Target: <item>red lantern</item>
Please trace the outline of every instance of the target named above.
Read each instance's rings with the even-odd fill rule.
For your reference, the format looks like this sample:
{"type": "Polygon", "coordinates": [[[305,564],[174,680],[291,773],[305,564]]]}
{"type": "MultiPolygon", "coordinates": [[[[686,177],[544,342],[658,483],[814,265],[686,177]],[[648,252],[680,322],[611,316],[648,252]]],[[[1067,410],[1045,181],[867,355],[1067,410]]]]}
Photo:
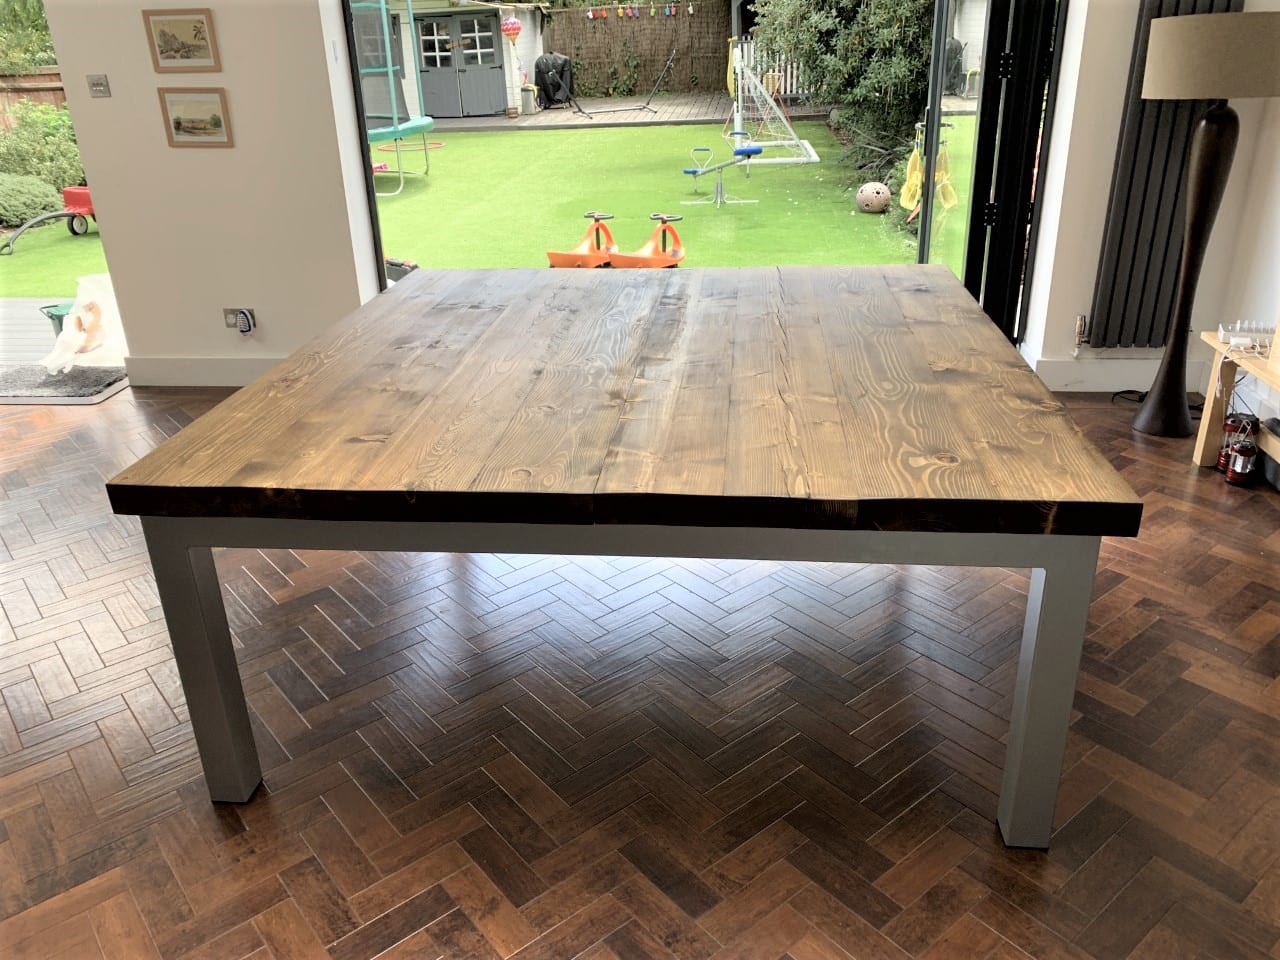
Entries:
{"type": "Polygon", "coordinates": [[[502,33],[510,42],[514,48],[516,40],[522,31],[522,24],[520,20],[514,16],[502,20],[500,28],[502,33]]]}

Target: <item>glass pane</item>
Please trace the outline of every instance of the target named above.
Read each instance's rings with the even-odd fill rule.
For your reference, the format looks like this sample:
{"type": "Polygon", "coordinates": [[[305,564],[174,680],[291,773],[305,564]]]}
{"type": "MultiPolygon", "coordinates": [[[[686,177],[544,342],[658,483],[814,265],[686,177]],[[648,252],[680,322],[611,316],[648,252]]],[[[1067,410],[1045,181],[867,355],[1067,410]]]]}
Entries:
{"type": "Polygon", "coordinates": [[[422,21],[420,25],[421,63],[424,68],[438,68],[451,66],[451,43],[446,24],[430,21],[422,21]]]}
{"type": "Polygon", "coordinates": [[[460,20],[460,38],[464,49],[464,61],[468,66],[485,65],[495,65],[497,61],[495,46],[495,32],[492,26],[492,21],[470,18],[460,20]]]}
{"type": "Polygon", "coordinates": [[[941,127],[936,161],[929,253],[929,261],[946,265],[959,277],[963,279],[969,219],[975,200],[973,196],[973,160],[977,134],[978,87],[981,81],[981,61],[987,18],[987,0],[953,0],[942,68],[943,84],[941,127]]]}

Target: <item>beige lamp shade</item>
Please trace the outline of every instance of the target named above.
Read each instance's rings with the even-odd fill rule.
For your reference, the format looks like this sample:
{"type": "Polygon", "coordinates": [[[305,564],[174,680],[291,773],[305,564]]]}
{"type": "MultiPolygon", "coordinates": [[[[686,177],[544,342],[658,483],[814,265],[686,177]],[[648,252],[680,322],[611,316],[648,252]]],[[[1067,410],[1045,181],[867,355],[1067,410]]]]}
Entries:
{"type": "Polygon", "coordinates": [[[1189,99],[1210,100],[1280,96],[1280,12],[1241,12],[1167,17],[1152,19],[1142,92],[1143,99],[1189,99]]]}

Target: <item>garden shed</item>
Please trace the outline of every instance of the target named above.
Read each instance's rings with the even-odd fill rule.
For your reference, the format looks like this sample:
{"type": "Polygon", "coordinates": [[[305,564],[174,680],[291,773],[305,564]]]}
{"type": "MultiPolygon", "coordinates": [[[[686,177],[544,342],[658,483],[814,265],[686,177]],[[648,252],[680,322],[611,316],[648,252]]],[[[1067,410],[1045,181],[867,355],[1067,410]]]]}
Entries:
{"type": "Polygon", "coordinates": [[[410,111],[438,118],[491,115],[518,112],[521,102],[521,84],[532,77],[533,61],[543,52],[543,28],[546,17],[545,5],[520,3],[504,4],[471,0],[461,3],[444,0],[391,0],[392,28],[396,41],[393,51],[410,111]],[[512,42],[502,34],[502,22],[515,17],[522,29],[512,42]],[[414,29],[407,29],[411,10],[414,29]]]}

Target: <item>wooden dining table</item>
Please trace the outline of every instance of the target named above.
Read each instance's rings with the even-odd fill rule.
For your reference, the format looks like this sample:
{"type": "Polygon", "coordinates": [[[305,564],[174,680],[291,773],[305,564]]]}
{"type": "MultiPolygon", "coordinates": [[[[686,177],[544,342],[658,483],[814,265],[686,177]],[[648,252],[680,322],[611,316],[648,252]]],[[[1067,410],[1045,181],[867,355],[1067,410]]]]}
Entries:
{"type": "Polygon", "coordinates": [[[1044,848],[1048,843],[1101,537],[1137,535],[1143,504],[949,271],[935,266],[795,266],[728,269],[417,271],[334,326],[112,479],[107,486],[115,513],[140,516],[210,795],[217,801],[247,801],[262,780],[212,554],[216,547],[288,548],[729,558],[1026,568],[1031,573],[997,818],[1007,844],[1044,848]]]}

